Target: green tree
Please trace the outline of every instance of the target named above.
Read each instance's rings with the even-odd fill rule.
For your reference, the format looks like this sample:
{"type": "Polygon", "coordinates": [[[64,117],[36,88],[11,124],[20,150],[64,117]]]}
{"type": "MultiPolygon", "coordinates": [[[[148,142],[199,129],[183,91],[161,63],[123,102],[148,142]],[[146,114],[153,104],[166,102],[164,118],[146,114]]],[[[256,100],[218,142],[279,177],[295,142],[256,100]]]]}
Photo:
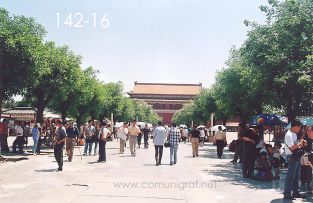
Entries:
{"type": "Polygon", "coordinates": [[[12,95],[20,93],[25,88],[27,79],[28,79],[34,66],[34,59],[40,54],[37,50],[37,47],[41,44],[46,32],[43,27],[32,18],[27,18],[23,16],[10,16],[7,10],[0,8],[0,78],[0,116],[2,111],[1,108],[3,100],[9,99],[12,95]]]}
{"type": "Polygon", "coordinates": [[[268,104],[278,109],[283,109],[286,113],[289,119],[295,118],[296,116],[312,114],[313,104],[312,98],[313,94],[313,56],[312,52],[313,48],[313,5],[312,0],[287,0],[282,2],[274,0],[270,0],[268,6],[262,6],[261,8],[267,15],[267,25],[260,25],[256,23],[246,22],[246,24],[251,26],[252,30],[248,34],[248,38],[240,50],[242,59],[246,67],[250,68],[251,72],[258,75],[259,82],[265,91],[273,93],[272,102],[268,101],[268,104]]]}

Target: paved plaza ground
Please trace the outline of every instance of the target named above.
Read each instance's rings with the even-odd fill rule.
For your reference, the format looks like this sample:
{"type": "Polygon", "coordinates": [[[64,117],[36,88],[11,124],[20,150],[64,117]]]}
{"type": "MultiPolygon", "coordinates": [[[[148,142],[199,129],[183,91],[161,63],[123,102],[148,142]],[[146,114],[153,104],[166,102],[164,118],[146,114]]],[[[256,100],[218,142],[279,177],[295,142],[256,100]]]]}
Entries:
{"type": "MultiPolygon", "coordinates": [[[[215,146],[208,142],[200,150],[199,157],[194,159],[191,155],[191,143],[180,144],[178,151],[178,163],[173,166],[169,166],[169,149],[165,148],[161,166],[155,166],[153,142],[148,149],[137,149],[137,157],[131,157],[127,147],[125,154],[119,154],[118,142],[114,141],[107,143],[107,163],[96,163],[98,156],[80,156],[79,148],[75,147],[75,154],[73,162],[68,162],[64,155],[64,171],[56,173],[57,165],[51,150],[45,150],[46,153],[37,156],[27,155],[28,160],[0,163],[0,203],[22,203],[27,202],[46,203],[53,202],[64,203],[71,202],[75,203],[110,202],[150,202],[213,202],[274,202],[283,202],[282,195],[285,171],[283,171],[282,180],[270,182],[261,182],[242,178],[240,165],[233,165],[230,161],[234,155],[226,149],[222,159],[217,159],[215,146]]],[[[300,200],[294,202],[313,202],[311,198],[300,200]]],[[[232,139],[231,134],[227,134],[229,141],[232,139]]],[[[20,156],[5,156],[17,158],[20,156]]]]}

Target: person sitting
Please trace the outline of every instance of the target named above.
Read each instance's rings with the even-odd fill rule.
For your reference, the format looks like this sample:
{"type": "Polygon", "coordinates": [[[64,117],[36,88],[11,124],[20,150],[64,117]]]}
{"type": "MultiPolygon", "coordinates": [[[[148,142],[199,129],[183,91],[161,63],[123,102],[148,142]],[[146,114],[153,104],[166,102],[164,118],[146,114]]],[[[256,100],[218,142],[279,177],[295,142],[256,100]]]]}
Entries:
{"type": "Polygon", "coordinates": [[[275,171],[275,174],[274,179],[280,179],[280,168],[281,160],[280,162],[281,158],[280,151],[282,145],[281,145],[280,141],[275,141],[273,152],[272,163],[272,165],[275,171]]]}
{"type": "Polygon", "coordinates": [[[253,177],[254,179],[259,180],[267,181],[271,181],[273,180],[273,176],[271,171],[272,167],[270,160],[268,159],[266,150],[261,150],[260,154],[255,163],[255,169],[257,170],[257,174],[254,176],[253,177]]]}

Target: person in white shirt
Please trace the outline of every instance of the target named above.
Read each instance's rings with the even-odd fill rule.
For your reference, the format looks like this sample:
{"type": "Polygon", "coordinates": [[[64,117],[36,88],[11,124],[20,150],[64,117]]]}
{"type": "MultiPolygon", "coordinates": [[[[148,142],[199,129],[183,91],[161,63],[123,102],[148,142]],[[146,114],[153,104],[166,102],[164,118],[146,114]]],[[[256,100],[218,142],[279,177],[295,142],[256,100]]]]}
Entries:
{"type": "Polygon", "coordinates": [[[125,145],[128,132],[128,127],[127,123],[124,123],[123,126],[120,127],[117,131],[117,135],[120,141],[120,154],[124,153],[125,145]]]}
{"type": "Polygon", "coordinates": [[[161,164],[163,152],[163,148],[164,142],[166,138],[167,132],[166,134],[166,130],[163,126],[163,122],[159,121],[157,126],[152,133],[155,149],[155,154],[156,166],[162,165],[161,164]]]}
{"type": "Polygon", "coordinates": [[[102,122],[102,126],[100,130],[99,148],[99,157],[98,162],[106,162],[106,151],[105,147],[106,143],[106,139],[110,136],[111,136],[111,132],[110,131],[107,127],[107,123],[106,122],[102,122]]]}
{"type": "Polygon", "coordinates": [[[182,130],[182,140],[185,144],[186,143],[188,136],[188,130],[185,126],[182,130]]]}
{"type": "Polygon", "coordinates": [[[214,137],[216,142],[217,150],[217,154],[218,158],[221,158],[223,153],[223,150],[225,146],[226,142],[226,134],[223,130],[222,132],[222,127],[220,126],[218,126],[218,130],[215,134],[214,137]]]}
{"type": "Polygon", "coordinates": [[[19,152],[19,153],[23,153],[23,141],[24,143],[23,136],[23,129],[20,124],[21,123],[16,123],[15,131],[16,137],[15,141],[13,143],[13,153],[16,153],[16,147],[18,144],[19,152]]]}
{"type": "Polygon", "coordinates": [[[203,147],[205,138],[205,133],[204,128],[200,128],[200,146],[203,147]]]}
{"type": "Polygon", "coordinates": [[[306,146],[306,142],[304,139],[298,140],[297,135],[297,133],[299,133],[302,123],[298,120],[292,120],[291,123],[291,127],[288,131],[285,136],[285,152],[287,156],[288,165],[288,169],[285,182],[284,195],[284,199],[293,200],[295,199],[293,198],[299,198],[303,197],[299,192],[298,180],[299,180],[301,164],[300,161],[301,157],[298,157],[291,154],[295,153],[298,150],[306,146]],[[293,193],[291,196],[291,191],[293,191],[293,193]]]}

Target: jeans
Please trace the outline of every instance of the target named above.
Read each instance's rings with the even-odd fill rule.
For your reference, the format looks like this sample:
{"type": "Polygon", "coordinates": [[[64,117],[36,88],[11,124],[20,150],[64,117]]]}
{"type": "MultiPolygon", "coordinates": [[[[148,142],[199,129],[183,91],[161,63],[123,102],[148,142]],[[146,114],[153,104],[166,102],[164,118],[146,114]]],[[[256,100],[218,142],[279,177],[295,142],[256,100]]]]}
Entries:
{"type": "Polygon", "coordinates": [[[161,164],[162,157],[163,151],[163,145],[155,145],[155,159],[158,164],[161,164]]]}
{"type": "Polygon", "coordinates": [[[288,165],[288,169],[285,182],[284,195],[284,196],[288,197],[291,196],[291,191],[293,191],[293,194],[298,194],[299,192],[299,187],[298,183],[300,174],[300,167],[301,169],[300,159],[296,159],[290,155],[287,155],[288,165]]]}
{"type": "Polygon", "coordinates": [[[34,143],[32,151],[34,154],[37,150],[38,140],[34,140],[34,143]]]}
{"type": "Polygon", "coordinates": [[[170,147],[170,163],[172,163],[176,164],[177,162],[177,156],[178,144],[174,145],[171,144],[170,147]]]}
{"type": "Polygon", "coordinates": [[[88,147],[89,149],[89,155],[91,155],[92,147],[93,146],[93,142],[85,142],[84,155],[87,155],[88,147]]]}

